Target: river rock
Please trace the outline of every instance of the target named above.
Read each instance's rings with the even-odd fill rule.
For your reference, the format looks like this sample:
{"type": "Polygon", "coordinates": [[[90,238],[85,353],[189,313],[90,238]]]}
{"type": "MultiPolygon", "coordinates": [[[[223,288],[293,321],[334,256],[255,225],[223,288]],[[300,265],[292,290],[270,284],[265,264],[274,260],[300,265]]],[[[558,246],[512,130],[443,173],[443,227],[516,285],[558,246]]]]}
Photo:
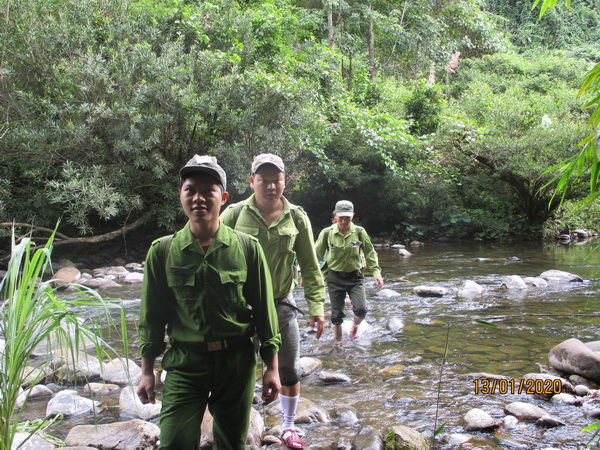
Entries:
{"type": "Polygon", "coordinates": [[[518,420],[530,420],[528,421],[536,420],[544,416],[550,414],[542,408],[532,404],[523,402],[514,402],[504,406],[504,413],[515,416],[518,420]]]}
{"type": "Polygon", "coordinates": [[[358,423],[359,420],[355,409],[345,406],[341,407],[335,409],[335,415],[340,423],[345,426],[353,426],[358,423]]]}
{"type": "Polygon", "coordinates": [[[519,424],[519,420],[514,416],[510,415],[507,415],[503,418],[502,423],[502,427],[507,430],[511,429],[515,429],[518,425],[519,424]]]}
{"type": "Polygon", "coordinates": [[[97,289],[105,290],[110,289],[115,289],[122,288],[122,285],[118,283],[111,278],[107,277],[103,279],[103,281],[97,289]]]}
{"type": "Polygon", "coordinates": [[[102,383],[96,383],[92,382],[84,386],[84,390],[91,396],[96,396],[109,395],[120,390],[122,388],[116,384],[102,383]]]}
{"type": "Polygon", "coordinates": [[[122,385],[127,384],[138,384],[141,377],[141,369],[136,362],[130,359],[116,358],[103,365],[103,371],[101,375],[103,380],[109,383],[122,385]]]}
{"type": "Polygon", "coordinates": [[[553,428],[566,425],[564,422],[555,417],[550,415],[546,415],[536,420],[535,424],[540,427],[545,428],[553,428]]]}
{"type": "Polygon", "coordinates": [[[119,406],[122,412],[133,417],[145,420],[150,420],[159,416],[162,404],[159,400],[155,403],[143,404],[136,393],[137,389],[137,386],[125,386],[120,394],[119,401],[119,406]]]}
{"type": "Polygon", "coordinates": [[[523,278],[517,275],[511,275],[513,276],[508,276],[503,279],[501,286],[507,289],[511,290],[513,289],[518,290],[522,290],[527,289],[527,285],[523,279],[523,278]]]}
{"type": "Polygon", "coordinates": [[[593,351],[581,341],[574,338],[572,338],[562,342],[550,350],[548,357],[550,365],[559,370],[572,374],[577,374],[595,381],[600,381],[600,354],[593,351]]]}
{"type": "Polygon", "coordinates": [[[55,286],[63,286],[75,283],[79,280],[81,276],[81,272],[74,266],[65,267],[57,271],[53,277],[55,286]]]}
{"type": "Polygon", "coordinates": [[[131,272],[144,272],[144,267],[142,264],[138,263],[129,263],[125,265],[125,267],[126,269],[131,272]]]}
{"type": "Polygon", "coordinates": [[[593,408],[593,409],[586,411],[585,415],[590,418],[593,419],[600,419],[600,408],[593,408]]]}
{"type": "Polygon", "coordinates": [[[53,373],[52,369],[47,365],[43,365],[43,367],[38,367],[26,366],[26,367],[23,373],[23,381],[20,385],[24,388],[29,387],[38,383],[43,383],[45,379],[53,373]]]}
{"type": "Polygon", "coordinates": [[[575,395],[579,396],[580,397],[584,397],[590,394],[591,392],[590,388],[587,386],[582,384],[578,384],[574,386],[575,391],[575,395]]]}
{"type": "Polygon", "coordinates": [[[321,369],[323,365],[323,363],[320,359],[312,357],[300,357],[300,363],[302,370],[301,376],[304,377],[308,376],[317,371],[321,369]]]}
{"type": "Polygon", "coordinates": [[[462,433],[454,433],[444,436],[443,441],[446,445],[452,446],[450,447],[454,448],[461,448],[462,445],[465,444],[473,438],[473,435],[462,433]]]}
{"type": "MultiPolygon", "coordinates": [[[[300,397],[298,404],[297,412],[295,420],[295,424],[302,423],[328,423],[330,419],[327,413],[313,402],[305,398],[300,397]]],[[[274,402],[267,406],[268,414],[271,416],[277,416],[281,417],[281,407],[280,402],[274,402]]]]}
{"type": "Polygon", "coordinates": [[[590,389],[599,389],[599,385],[595,382],[584,377],[580,375],[574,374],[572,374],[568,376],[569,381],[574,385],[583,385],[589,388],[590,389]]]}
{"type": "Polygon", "coordinates": [[[426,450],[430,449],[429,441],[418,431],[403,425],[396,425],[389,428],[385,435],[385,448],[397,448],[405,450],[426,450]]]}
{"type": "Polygon", "coordinates": [[[350,383],[351,379],[346,375],[340,372],[324,371],[319,372],[319,378],[322,382],[327,383],[350,383]]]}
{"type": "Polygon", "coordinates": [[[480,431],[493,429],[499,427],[499,425],[495,419],[491,417],[488,413],[481,409],[477,408],[473,408],[465,414],[463,418],[464,426],[465,431],[480,431]]]}
{"type": "Polygon", "coordinates": [[[103,278],[89,278],[91,279],[86,279],[81,282],[81,284],[85,286],[93,289],[97,289],[101,287],[107,280],[103,278]]]}
{"type": "Polygon", "coordinates": [[[409,251],[404,248],[400,248],[399,250],[399,254],[403,257],[408,258],[406,257],[410,257],[413,255],[409,251]]]}
{"type": "Polygon", "coordinates": [[[528,373],[522,377],[524,381],[523,385],[518,387],[522,390],[522,393],[528,393],[527,390],[531,391],[537,395],[548,399],[554,395],[560,393],[574,394],[574,386],[566,379],[558,376],[542,373],[528,373]],[[556,383],[555,382],[560,382],[560,389],[556,383]],[[536,380],[540,380],[541,382],[536,382],[536,380]]]}
{"type": "Polygon", "coordinates": [[[156,448],[157,443],[160,435],[160,430],[158,426],[152,423],[137,419],[125,422],[120,422],[109,424],[83,425],[75,426],[68,434],[65,443],[69,446],[88,446],[96,448],[119,450],[148,450],[156,448]]]}
{"type": "Polygon", "coordinates": [[[405,370],[406,366],[401,364],[400,364],[392,366],[381,369],[377,372],[378,374],[379,375],[385,378],[392,378],[397,377],[405,370]]]}
{"type": "Polygon", "coordinates": [[[352,443],[352,449],[375,450],[379,450],[383,448],[383,441],[381,438],[381,433],[369,426],[365,426],[360,429],[354,439],[352,443]]]}
{"type": "Polygon", "coordinates": [[[553,403],[565,405],[581,405],[583,401],[581,398],[571,394],[564,393],[560,393],[553,396],[551,400],[553,403]]]}
{"type": "Polygon", "coordinates": [[[402,295],[398,292],[391,289],[386,289],[382,289],[381,290],[377,292],[377,296],[382,297],[389,298],[401,296],[402,295]]]}
{"type": "Polygon", "coordinates": [[[480,285],[472,280],[468,280],[463,283],[463,286],[459,289],[458,294],[459,297],[472,297],[481,295],[485,289],[480,285]]]}
{"type": "Polygon", "coordinates": [[[524,282],[528,285],[535,287],[548,287],[548,283],[544,278],[540,277],[524,277],[524,282]]]}
{"type": "Polygon", "coordinates": [[[577,282],[581,282],[584,280],[577,275],[568,272],[557,270],[548,270],[539,275],[540,277],[545,279],[550,283],[556,284],[561,283],[577,282]]]}
{"type": "Polygon", "coordinates": [[[32,435],[28,433],[21,432],[17,432],[14,437],[12,445],[10,450],[45,450],[54,449],[57,447],[55,445],[36,434],[32,435]]]}
{"type": "Polygon", "coordinates": [[[441,297],[447,294],[448,292],[447,288],[432,286],[426,286],[422,285],[420,286],[416,286],[412,291],[419,296],[424,297],[441,297]]]}
{"type": "Polygon", "coordinates": [[[388,321],[387,328],[389,330],[393,333],[397,333],[401,332],[404,328],[405,323],[403,319],[397,317],[393,317],[388,321]]]}
{"type": "Polygon", "coordinates": [[[98,413],[97,409],[101,406],[100,402],[92,400],[79,396],[75,390],[64,390],[55,394],[53,398],[48,403],[46,410],[46,415],[52,417],[56,416],[60,414],[67,417],[88,414],[94,412],[98,413]]]}
{"type": "Polygon", "coordinates": [[[52,364],[54,368],[54,375],[57,380],[65,382],[69,382],[74,380],[81,381],[87,380],[99,377],[101,372],[101,364],[97,358],[84,352],[77,352],[75,357],[71,356],[70,349],[60,349],[55,352],[52,360],[52,364]]]}
{"type": "Polygon", "coordinates": [[[123,280],[123,283],[128,284],[135,284],[142,283],[143,281],[144,275],[143,273],[135,272],[131,272],[126,275],[123,280]]]}

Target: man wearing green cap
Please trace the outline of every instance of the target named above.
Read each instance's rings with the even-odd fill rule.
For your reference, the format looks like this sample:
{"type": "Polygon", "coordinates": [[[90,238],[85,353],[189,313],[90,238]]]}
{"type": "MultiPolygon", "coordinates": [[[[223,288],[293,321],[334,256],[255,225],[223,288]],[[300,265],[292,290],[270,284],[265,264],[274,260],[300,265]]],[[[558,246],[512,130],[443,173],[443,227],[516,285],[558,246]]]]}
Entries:
{"type": "Polygon", "coordinates": [[[331,317],[333,336],[336,341],[340,342],[342,337],[342,324],[345,316],[344,309],[346,294],[350,297],[354,315],[350,336],[356,339],[359,325],[367,314],[367,304],[364,283],[364,277],[361,270],[364,258],[367,266],[372,272],[377,286],[381,289],[384,284],[376,253],[369,237],[364,229],[352,223],[354,215],[354,208],[352,202],[345,200],[336,202],[334,213],[336,223],[322,230],[315,245],[317,256],[321,261],[324,257],[328,269],[327,278],[327,283],[332,309],[331,317]]]}
{"type": "Polygon", "coordinates": [[[280,398],[283,419],[281,439],[288,448],[297,449],[304,449],[304,441],[297,433],[294,423],[300,392],[300,384],[299,380],[301,373],[299,345],[299,329],[296,314],[297,308],[291,292],[297,284],[294,263],[295,256],[301,269],[304,293],[308,306],[311,327],[316,329],[316,339],[320,338],[324,325],[324,313],[325,287],[314,249],[314,240],[309,218],[301,208],[289,203],[283,195],[285,187],[285,170],[283,161],[279,156],[268,153],[255,156],[251,167],[250,184],[254,194],[244,201],[230,207],[223,212],[221,219],[225,224],[256,237],[260,242],[265,252],[272,278],[282,339],[282,344],[279,354],[279,370],[282,387],[280,398]]]}
{"type": "Polygon", "coordinates": [[[276,399],[281,387],[278,372],[278,350],[281,342],[272,291],[272,282],[263,251],[257,240],[237,232],[219,222],[220,210],[228,198],[225,173],[213,157],[195,155],[181,170],[180,202],[188,221],[182,230],[153,242],[147,254],[140,312],[139,332],[142,360],[142,374],[137,393],[142,403],[155,403],[154,362],[165,349],[165,329],[171,346],[163,357],[162,366],[167,373],[164,387],[160,421],[160,449],[198,449],[200,437],[200,426],[207,405],[213,417],[214,449],[245,449],[255,384],[256,358],[252,337],[256,331],[261,343],[260,353],[266,365],[263,377],[263,399],[266,404],[276,399]]]}

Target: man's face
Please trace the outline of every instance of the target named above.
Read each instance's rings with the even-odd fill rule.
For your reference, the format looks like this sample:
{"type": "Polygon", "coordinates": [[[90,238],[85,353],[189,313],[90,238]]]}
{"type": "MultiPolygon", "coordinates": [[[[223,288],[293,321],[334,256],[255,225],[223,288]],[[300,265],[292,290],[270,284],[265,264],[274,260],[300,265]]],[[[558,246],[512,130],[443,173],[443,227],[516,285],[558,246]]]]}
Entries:
{"type": "Polygon", "coordinates": [[[353,218],[352,216],[341,216],[343,217],[338,216],[337,219],[338,229],[339,227],[340,231],[344,233],[348,231],[353,218]]]}
{"type": "Polygon", "coordinates": [[[180,200],[184,212],[191,222],[196,223],[210,222],[216,220],[218,221],[221,207],[227,201],[229,194],[222,191],[216,179],[208,174],[199,172],[188,177],[182,182],[180,190],[180,200]]]}
{"type": "Polygon", "coordinates": [[[255,174],[250,177],[250,184],[256,196],[259,200],[268,201],[275,201],[280,199],[283,194],[285,187],[285,175],[274,166],[269,164],[259,167],[255,174]]]}

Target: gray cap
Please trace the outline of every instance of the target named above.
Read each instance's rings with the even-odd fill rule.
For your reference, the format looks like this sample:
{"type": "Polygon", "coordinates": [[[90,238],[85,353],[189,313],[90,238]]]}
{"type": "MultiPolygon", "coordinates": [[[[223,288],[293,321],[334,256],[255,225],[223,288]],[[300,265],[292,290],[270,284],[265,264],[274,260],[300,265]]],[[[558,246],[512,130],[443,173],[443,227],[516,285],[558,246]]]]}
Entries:
{"type": "Polygon", "coordinates": [[[283,173],[284,171],[284,164],[282,160],[279,156],[273,154],[267,153],[269,154],[261,154],[255,157],[252,164],[251,169],[251,175],[255,174],[258,169],[262,166],[266,164],[270,164],[274,166],[283,173]]]}
{"type": "Polygon", "coordinates": [[[349,201],[345,200],[341,200],[336,203],[334,213],[335,211],[336,216],[341,217],[352,217],[354,214],[354,209],[353,204],[349,201]]]}
{"type": "Polygon", "coordinates": [[[217,158],[206,155],[198,155],[196,154],[188,161],[184,167],[180,169],[180,175],[182,178],[187,175],[194,172],[203,172],[212,176],[218,180],[226,191],[227,186],[226,183],[227,183],[225,171],[217,164],[217,158]]]}

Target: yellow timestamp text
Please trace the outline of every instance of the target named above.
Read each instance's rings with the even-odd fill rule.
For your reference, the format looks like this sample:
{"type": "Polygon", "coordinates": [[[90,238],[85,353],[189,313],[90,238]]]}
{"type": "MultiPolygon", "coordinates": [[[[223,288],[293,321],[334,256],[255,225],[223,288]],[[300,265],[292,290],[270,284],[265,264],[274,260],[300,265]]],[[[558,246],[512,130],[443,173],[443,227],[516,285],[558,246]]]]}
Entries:
{"type": "Polygon", "coordinates": [[[562,382],[558,379],[523,379],[519,380],[511,379],[478,379],[473,380],[474,386],[474,391],[476,395],[481,394],[485,395],[490,394],[527,394],[550,395],[558,394],[562,392],[562,382]]]}

